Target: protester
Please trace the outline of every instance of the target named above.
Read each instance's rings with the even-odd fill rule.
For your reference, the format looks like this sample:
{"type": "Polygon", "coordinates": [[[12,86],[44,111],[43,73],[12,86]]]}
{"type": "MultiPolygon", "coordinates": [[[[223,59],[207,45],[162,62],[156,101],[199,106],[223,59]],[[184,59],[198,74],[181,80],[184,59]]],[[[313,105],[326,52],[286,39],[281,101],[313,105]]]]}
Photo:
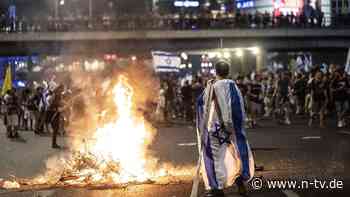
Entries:
{"type": "Polygon", "coordinates": [[[155,114],[157,123],[158,122],[164,122],[165,120],[165,99],[166,101],[165,94],[164,86],[162,83],[160,90],[159,89],[158,101],[156,110],[155,114]]]}
{"type": "Polygon", "coordinates": [[[92,18],[89,16],[72,17],[62,16],[55,18],[47,15],[46,20],[36,20],[31,16],[18,17],[15,21],[5,14],[0,15],[0,30],[7,33],[49,31],[65,32],[70,31],[94,31],[127,30],[144,29],[142,30],[156,29],[191,30],[216,28],[217,29],[250,28],[308,28],[315,27],[322,28],[326,26],[325,22],[330,21],[332,27],[349,27],[348,20],[350,16],[342,13],[336,14],[326,20],[325,15],[318,7],[314,8],[308,1],[300,11],[299,13],[293,13],[279,12],[275,11],[262,13],[258,12],[252,13],[247,13],[237,10],[236,12],[228,11],[224,13],[212,13],[206,9],[194,12],[190,11],[181,11],[181,13],[177,13],[161,14],[157,12],[142,14],[107,14],[97,15],[92,18]]]}
{"type": "Polygon", "coordinates": [[[262,81],[260,77],[260,76],[255,74],[252,81],[251,82],[248,87],[247,97],[250,104],[249,114],[248,115],[250,120],[250,124],[249,122],[251,128],[255,128],[257,125],[257,116],[259,113],[260,115],[262,111],[263,97],[263,90],[262,81]]]}
{"type": "Polygon", "coordinates": [[[273,75],[269,75],[266,81],[264,91],[264,109],[265,113],[264,116],[266,117],[270,117],[274,109],[274,100],[275,84],[273,75]]]}
{"type": "Polygon", "coordinates": [[[350,87],[348,81],[346,77],[346,73],[339,71],[338,70],[335,74],[335,78],[333,80],[331,84],[331,90],[335,104],[337,117],[337,125],[340,129],[341,128],[345,126],[345,122],[344,117],[349,108],[348,97],[348,91],[350,87]]]}
{"type": "Polygon", "coordinates": [[[39,105],[41,98],[42,94],[41,96],[42,89],[41,87],[37,87],[31,94],[27,104],[27,107],[29,111],[29,127],[31,131],[37,132],[36,130],[38,122],[39,122],[39,105]]]}
{"type": "Polygon", "coordinates": [[[240,92],[234,81],[228,79],[230,65],[225,62],[220,62],[215,65],[217,76],[215,80],[210,80],[202,96],[198,101],[197,116],[198,122],[197,126],[199,130],[201,142],[197,142],[202,145],[200,153],[203,165],[203,180],[207,191],[205,196],[210,197],[215,197],[224,196],[223,189],[235,183],[238,185],[238,190],[241,195],[246,195],[247,192],[244,183],[252,178],[254,173],[254,162],[250,148],[246,138],[244,126],[245,116],[244,102],[240,92]],[[240,148],[237,148],[237,144],[240,144],[240,148]],[[239,166],[239,163],[244,164],[239,166]]]}
{"type": "Polygon", "coordinates": [[[186,80],[184,86],[181,88],[182,100],[184,104],[183,107],[184,107],[183,111],[184,117],[186,121],[192,121],[193,119],[192,114],[193,116],[193,107],[192,100],[193,102],[192,95],[192,86],[190,85],[188,80],[186,80]]]}
{"type": "Polygon", "coordinates": [[[36,106],[34,107],[38,108],[37,115],[35,118],[36,119],[35,123],[36,122],[34,133],[40,135],[45,133],[44,130],[44,128],[46,124],[46,118],[47,114],[46,109],[46,94],[43,88],[38,88],[36,94],[33,99],[36,99],[33,101],[36,106]]]}
{"type": "Polygon", "coordinates": [[[19,127],[24,130],[28,130],[30,116],[28,106],[29,101],[31,92],[30,93],[30,89],[26,89],[22,91],[22,94],[20,99],[21,111],[19,127]]]}
{"type": "MultiPolygon", "coordinates": [[[[341,66],[331,65],[328,69],[314,65],[308,69],[291,71],[286,68],[281,67],[276,70],[263,71],[258,74],[253,70],[249,73],[238,73],[235,82],[241,93],[243,101],[243,105],[247,111],[246,127],[253,128],[264,119],[275,118],[281,123],[288,125],[292,124],[292,117],[297,122],[306,115],[308,119],[306,125],[311,127],[316,119],[320,118],[320,128],[326,127],[326,117],[330,120],[336,119],[336,127],[340,128],[347,127],[350,97],[350,76],[341,66]]],[[[57,136],[58,130],[63,131],[70,126],[69,119],[79,119],[85,113],[75,113],[67,108],[64,112],[59,112],[56,120],[57,106],[53,110],[49,105],[55,97],[54,82],[42,87],[34,86],[29,86],[21,90],[11,90],[1,97],[1,110],[4,115],[8,138],[18,137],[18,130],[34,130],[35,134],[42,135],[49,135],[53,126],[53,136],[57,136]]],[[[181,74],[167,73],[160,77],[161,89],[159,90],[158,101],[150,111],[155,114],[153,118],[159,122],[177,123],[186,120],[187,123],[195,121],[194,109],[198,110],[194,104],[201,95],[204,89],[204,84],[215,76],[210,72],[202,72],[192,78],[187,76],[182,78],[181,74]]],[[[85,98],[81,97],[75,110],[86,111],[87,105],[83,104],[85,98]]],[[[99,115],[104,117],[113,112],[101,106],[97,110],[99,115]]],[[[73,88],[71,95],[75,95],[79,90],[73,88]]],[[[57,143],[53,140],[52,147],[57,147],[57,143]]],[[[99,125],[105,123],[107,120],[99,121],[99,125]]],[[[96,93],[96,97],[103,96],[96,93]]],[[[65,97],[68,101],[70,96],[65,97]]]]}
{"type": "Polygon", "coordinates": [[[62,95],[64,88],[62,85],[58,85],[60,86],[54,88],[50,94],[47,99],[47,118],[48,122],[51,126],[53,131],[52,136],[52,148],[57,149],[61,148],[57,143],[57,135],[59,134],[60,124],[62,114],[61,113],[63,109],[62,102],[62,95]]]}
{"type": "Polygon", "coordinates": [[[14,89],[7,91],[4,97],[4,102],[6,106],[5,123],[7,132],[7,137],[11,139],[13,138],[17,138],[19,137],[18,130],[18,115],[19,117],[18,111],[19,113],[18,99],[17,97],[14,89]]]}
{"type": "Polygon", "coordinates": [[[299,73],[298,73],[295,81],[294,84],[293,91],[294,89],[294,94],[296,98],[296,114],[299,115],[304,113],[304,109],[306,93],[307,82],[303,74],[299,73]]]}
{"type": "Polygon", "coordinates": [[[321,71],[317,71],[315,75],[315,79],[311,82],[310,86],[311,94],[311,110],[310,117],[308,125],[311,127],[313,123],[313,120],[317,117],[317,113],[319,115],[320,125],[321,129],[325,127],[325,111],[327,106],[328,100],[327,91],[327,87],[323,80],[323,75],[321,71]]]}
{"type": "Polygon", "coordinates": [[[280,74],[279,79],[277,82],[276,93],[276,108],[278,116],[283,115],[281,116],[283,120],[282,120],[285,124],[289,125],[291,124],[290,117],[291,106],[290,105],[290,98],[291,82],[289,76],[287,72],[284,72],[280,74]]]}

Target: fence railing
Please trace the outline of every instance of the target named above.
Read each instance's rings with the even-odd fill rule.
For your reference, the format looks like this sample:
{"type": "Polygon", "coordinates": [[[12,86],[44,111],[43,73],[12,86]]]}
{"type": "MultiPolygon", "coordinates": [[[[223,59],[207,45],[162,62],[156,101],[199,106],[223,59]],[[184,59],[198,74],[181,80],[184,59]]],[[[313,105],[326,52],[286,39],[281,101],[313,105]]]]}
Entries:
{"type": "Polygon", "coordinates": [[[17,21],[2,23],[0,23],[0,31],[3,32],[13,33],[20,32],[63,32],[86,31],[122,31],[127,30],[131,31],[140,30],[193,30],[228,29],[253,29],[276,28],[344,28],[342,29],[350,28],[350,16],[341,16],[331,18],[330,25],[325,25],[325,20],[309,19],[298,17],[280,17],[276,18],[266,17],[255,18],[245,17],[236,17],[219,19],[211,18],[154,18],[150,17],[134,18],[130,17],[113,19],[79,20],[45,20],[17,21]]]}

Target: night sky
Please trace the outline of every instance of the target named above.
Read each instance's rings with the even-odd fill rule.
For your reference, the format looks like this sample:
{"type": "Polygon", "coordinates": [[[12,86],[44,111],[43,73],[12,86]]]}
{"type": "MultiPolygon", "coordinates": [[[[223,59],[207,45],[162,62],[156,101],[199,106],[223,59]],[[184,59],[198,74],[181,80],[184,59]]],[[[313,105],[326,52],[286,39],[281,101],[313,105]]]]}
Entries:
{"type": "MultiPolygon", "coordinates": [[[[12,1],[17,7],[17,15],[22,16],[38,16],[40,17],[49,15],[53,15],[55,2],[54,0],[0,0],[0,12],[4,13],[7,12],[8,7],[12,1]]],[[[93,13],[98,14],[102,13],[108,9],[111,1],[114,5],[113,9],[119,12],[135,12],[144,11],[146,2],[151,0],[93,0],[93,8],[94,6],[93,13]],[[118,4],[115,3],[118,2],[118,4]]],[[[69,9],[74,12],[78,10],[87,15],[88,9],[88,0],[65,0],[65,4],[64,9],[69,9]]]]}

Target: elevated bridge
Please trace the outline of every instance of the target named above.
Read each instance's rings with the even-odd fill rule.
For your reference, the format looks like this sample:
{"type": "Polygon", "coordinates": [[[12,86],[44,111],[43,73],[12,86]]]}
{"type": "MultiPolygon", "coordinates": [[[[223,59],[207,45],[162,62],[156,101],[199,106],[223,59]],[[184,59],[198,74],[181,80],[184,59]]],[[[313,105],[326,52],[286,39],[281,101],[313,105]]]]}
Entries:
{"type": "Polygon", "coordinates": [[[49,54],[70,53],[101,53],[115,51],[129,53],[134,53],[151,50],[165,50],[169,51],[190,50],[258,46],[269,51],[290,50],[318,50],[334,48],[335,49],[345,49],[350,47],[350,29],[329,29],[325,28],[305,29],[301,28],[295,29],[286,28],[278,29],[244,29],[222,30],[187,30],[183,31],[167,30],[137,31],[73,32],[41,32],[19,33],[0,33],[0,54],[7,55],[22,53],[45,53],[49,54]]]}

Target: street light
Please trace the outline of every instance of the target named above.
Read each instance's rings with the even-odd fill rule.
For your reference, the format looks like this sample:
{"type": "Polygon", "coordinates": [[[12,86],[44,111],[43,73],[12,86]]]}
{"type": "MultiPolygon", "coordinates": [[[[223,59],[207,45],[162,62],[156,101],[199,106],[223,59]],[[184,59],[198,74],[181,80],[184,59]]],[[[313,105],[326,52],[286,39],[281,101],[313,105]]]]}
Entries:
{"type": "Polygon", "coordinates": [[[181,52],[181,56],[184,60],[188,60],[188,56],[184,51],[182,54],[181,52]]]}
{"type": "Polygon", "coordinates": [[[257,47],[252,47],[248,49],[255,55],[258,55],[260,53],[260,49],[257,47]]]}
{"type": "Polygon", "coordinates": [[[188,66],[189,69],[193,68],[192,67],[192,63],[189,63],[188,66]]]}
{"type": "Polygon", "coordinates": [[[137,57],[136,56],[132,56],[131,59],[132,61],[136,61],[137,59],[137,57]]]}
{"type": "Polygon", "coordinates": [[[218,52],[217,51],[216,56],[217,58],[221,59],[222,57],[222,53],[218,52]]]}
{"type": "Polygon", "coordinates": [[[228,52],[225,52],[224,51],[223,56],[225,59],[229,59],[231,56],[232,55],[228,52]]]}
{"type": "Polygon", "coordinates": [[[236,54],[237,57],[241,58],[243,55],[243,50],[241,49],[237,49],[235,54],[236,54]]]}
{"type": "Polygon", "coordinates": [[[54,12],[55,10],[54,16],[55,14],[55,19],[57,19],[59,14],[59,6],[64,6],[65,4],[65,0],[55,0],[55,8],[54,12]]]}
{"type": "Polygon", "coordinates": [[[216,53],[214,52],[210,52],[209,54],[208,52],[208,57],[211,59],[216,57],[216,53]]]}

